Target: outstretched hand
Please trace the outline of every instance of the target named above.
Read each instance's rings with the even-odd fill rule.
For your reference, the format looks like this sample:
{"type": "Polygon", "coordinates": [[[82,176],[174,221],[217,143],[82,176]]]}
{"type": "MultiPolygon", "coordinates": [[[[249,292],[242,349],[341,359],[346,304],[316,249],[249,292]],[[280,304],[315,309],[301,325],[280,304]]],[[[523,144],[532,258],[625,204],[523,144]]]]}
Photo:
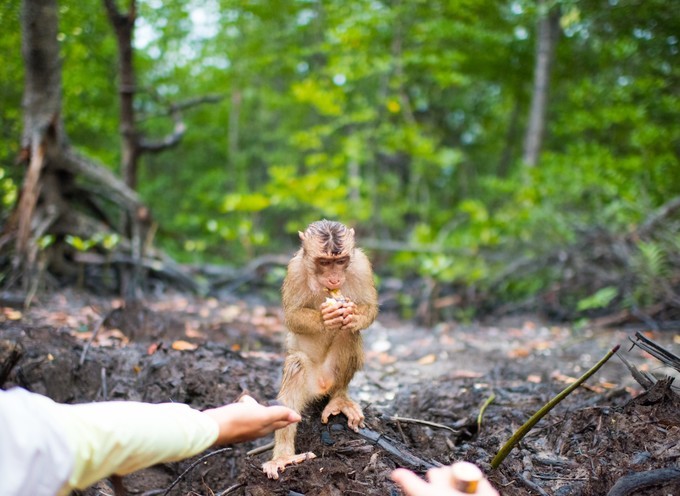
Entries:
{"type": "Polygon", "coordinates": [[[276,430],[297,422],[301,420],[300,415],[291,409],[284,406],[266,406],[260,404],[250,396],[244,395],[239,401],[220,407],[203,411],[219,424],[219,435],[214,445],[232,444],[256,439],[267,435],[276,430]]]}
{"type": "MultiPolygon", "coordinates": [[[[453,487],[451,481],[451,474],[449,466],[430,469],[426,472],[427,482],[410,470],[400,468],[393,471],[391,477],[403,490],[405,495],[410,496],[465,496],[467,493],[458,490],[453,487]]],[[[482,496],[498,496],[498,492],[493,487],[484,477],[479,482],[475,494],[482,496]]]]}

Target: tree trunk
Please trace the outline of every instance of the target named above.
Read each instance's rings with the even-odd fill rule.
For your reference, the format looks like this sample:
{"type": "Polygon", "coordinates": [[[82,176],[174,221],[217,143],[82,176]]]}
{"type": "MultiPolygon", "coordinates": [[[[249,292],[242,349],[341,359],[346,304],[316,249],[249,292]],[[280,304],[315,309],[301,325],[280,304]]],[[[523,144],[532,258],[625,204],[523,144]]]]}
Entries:
{"type": "Polygon", "coordinates": [[[126,185],[131,189],[136,190],[137,186],[137,174],[139,154],[139,137],[135,120],[134,98],[136,90],[135,72],[133,62],[133,50],[132,43],[136,18],[136,0],[130,0],[129,11],[124,14],[118,11],[114,0],[103,0],[110,22],[114,29],[117,42],[119,58],[118,62],[120,106],[120,127],[122,138],[121,174],[126,185]]]}
{"type": "MultiPolygon", "coordinates": [[[[523,160],[526,166],[533,167],[537,165],[542,146],[546,125],[546,110],[548,99],[551,66],[554,58],[555,47],[559,34],[559,20],[560,16],[558,8],[554,8],[549,11],[539,14],[538,28],[532,97],[528,123],[524,143],[523,160]]],[[[539,11],[546,7],[544,0],[538,0],[539,11]]]]}
{"type": "Polygon", "coordinates": [[[56,0],[25,0],[22,5],[21,19],[22,33],[22,54],[25,64],[25,86],[23,98],[24,116],[24,126],[21,144],[22,151],[21,156],[29,163],[22,186],[20,196],[10,229],[16,229],[15,248],[13,263],[14,275],[21,280],[25,289],[35,274],[35,265],[37,252],[36,245],[31,238],[36,210],[41,194],[41,179],[44,169],[55,160],[59,149],[65,141],[63,124],[60,117],[61,103],[61,69],[57,39],[58,29],[58,13],[56,0]]]}
{"type": "Polygon", "coordinates": [[[74,250],[64,241],[67,234],[87,239],[97,232],[112,230],[96,205],[104,190],[104,198],[119,206],[134,223],[138,223],[137,214],[143,207],[136,194],[105,168],[82,157],[70,148],[61,117],[62,78],[58,38],[58,0],[24,0],[21,14],[22,50],[25,66],[24,110],[20,162],[27,165],[18,202],[4,228],[2,240],[14,240],[11,276],[5,280],[5,287],[20,286],[26,292],[28,300],[37,287],[39,279],[38,267],[39,257],[48,270],[52,269],[63,273],[64,267],[74,267],[69,254],[74,250]],[[77,175],[85,177],[101,188],[96,194],[86,191],[74,181],[77,175]],[[51,248],[52,258],[40,252],[40,239],[47,234],[52,234],[54,244],[51,248]],[[100,220],[93,222],[80,222],[81,217],[88,211],[100,220]]]}

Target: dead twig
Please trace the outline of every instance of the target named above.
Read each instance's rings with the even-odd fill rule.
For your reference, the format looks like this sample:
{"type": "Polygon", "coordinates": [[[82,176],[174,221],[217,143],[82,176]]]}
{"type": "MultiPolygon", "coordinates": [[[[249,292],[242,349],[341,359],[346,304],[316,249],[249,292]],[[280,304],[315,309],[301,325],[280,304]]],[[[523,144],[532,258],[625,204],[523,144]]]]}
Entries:
{"type": "Polygon", "coordinates": [[[232,449],[230,446],[225,448],[219,449],[201,457],[193,463],[167,488],[163,494],[163,496],[167,496],[167,495],[184,477],[188,473],[192,470],[198,465],[207,459],[218,454],[223,453],[232,449]]]}
{"type": "Polygon", "coordinates": [[[415,423],[425,425],[436,428],[445,429],[449,430],[455,434],[459,434],[457,433],[461,432],[450,427],[445,425],[423,420],[419,419],[402,417],[396,416],[389,416],[388,419],[397,422],[411,423],[415,423]]]}
{"type": "Polygon", "coordinates": [[[104,322],[109,314],[101,317],[94,330],[90,338],[87,342],[83,349],[79,362],[79,367],[82,367],[84,363],[86,355],[90,347],[97,335],[104,322]]]}
{"type": "Polygon", "coordinates": [[[634,346],[637,346],[653,356],[665,365],[674,369],[680,372],[680,357],[679,357],[646,337],[639,332],[636,332],[635,336],[638,341],[634,341],[630,338],[634,346]]]}
{"type": "Polygon", "coordinates": [[[580,378],[557,395],[532,416],[527,422],[520,427],[502,447],[493,459],[490,466],[495,470],[500,465],[509,453],[520,440],[532,429],[535,424],[568,395],[602,367],[618,350],[621,346],[617,345],[611,350],[594,366],[585,373],[580,378]]]}
{"type": "Polygon", "coordinates": [[[215,496],[225,496],[231,493],[244,486],[244,484],[242,483],[238,483],[231,486],[224,491],[220,492],[215,496]]]}
{"type": "Polygon", "coordinates": [[[247,452],[246,455],[248,457],[257,455],[273,449],[276,442],[272,441],[266,444],[252,449],[247,452]]]}

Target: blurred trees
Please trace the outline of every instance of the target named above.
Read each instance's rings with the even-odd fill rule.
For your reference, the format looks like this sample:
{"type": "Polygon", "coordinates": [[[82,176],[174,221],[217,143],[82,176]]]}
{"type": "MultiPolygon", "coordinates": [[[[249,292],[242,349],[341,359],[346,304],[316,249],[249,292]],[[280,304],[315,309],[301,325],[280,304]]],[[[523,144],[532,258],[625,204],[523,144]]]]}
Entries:
{"type": "MultiPolygon", "coordinates": [[[[190,2],[139,1],[134,60],[139,92],[136,107],[140,132],[158,137],[172,132],[174,123],[166,116],[169,103],[209,95],[224,96],[218,104],[195,108],[184,116],[187,127],[180,148],[144,158],[138,172],[138,191],[159,223],[158,243],[180,261],[241,263],[258,254],[292,250],[295,231],[318,217],[338,218],[356,226],[384,274],[426,277],[436,308],[452,309],[445,302],[467,302],[481,308],[523,302],[525,308],[548,307],[555,315],[567,317],[601,308],[644,308],[661,297],[651,289],[662,279],[674,302],[680,250],[675,209],[644,234],[638,228],[658,209],[680,195],[679,5],[661,0],[559,0],[380,2],[194,0],[190,2]],[[540,153],[526,159],[523,142],[542,131],[530,131],[538,31],[548,21],[554,43],[540,153]]],[[[115,167],[120,158],[115,39],[102,5],[61,1],[59,42],[64,60],[64,120],[72,141],[85,153],[115,167]]],[[[11,11],[0,13],[0,46],[12,47],[0,72],[3,141],[0,146],[5,182],[0,183],[7,208],[23,171],[9,166],[17,151],[21,60],[11,11]]]]}

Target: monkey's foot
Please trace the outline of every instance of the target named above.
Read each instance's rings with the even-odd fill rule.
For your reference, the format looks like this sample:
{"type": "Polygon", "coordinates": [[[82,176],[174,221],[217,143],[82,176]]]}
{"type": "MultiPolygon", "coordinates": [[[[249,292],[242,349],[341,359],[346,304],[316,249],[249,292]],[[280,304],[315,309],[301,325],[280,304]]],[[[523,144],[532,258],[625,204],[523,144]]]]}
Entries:
{"type": "Polygon", "coordinates": [[[324,409],[321,416],[322,423],[327,423],[330,415],[337,415],[341,413],[345,414],[348,419],[348,426],[356,432],[360,427],[364,428],[364,416],[361,407],[357,403],[345,396],[336,396],[331,399],[324,409]]]}
{"type": "Polygon", "coordinates": [[[279,478],[279,471],[283,472],[287,466],[301,463],[306,460],[316,458],[316,455],[312,452],[308,452],[296,455],[285,455],[271,460],[262,464],[263,471],[267,476],[268,478],[276,480],[279,478]]]}

